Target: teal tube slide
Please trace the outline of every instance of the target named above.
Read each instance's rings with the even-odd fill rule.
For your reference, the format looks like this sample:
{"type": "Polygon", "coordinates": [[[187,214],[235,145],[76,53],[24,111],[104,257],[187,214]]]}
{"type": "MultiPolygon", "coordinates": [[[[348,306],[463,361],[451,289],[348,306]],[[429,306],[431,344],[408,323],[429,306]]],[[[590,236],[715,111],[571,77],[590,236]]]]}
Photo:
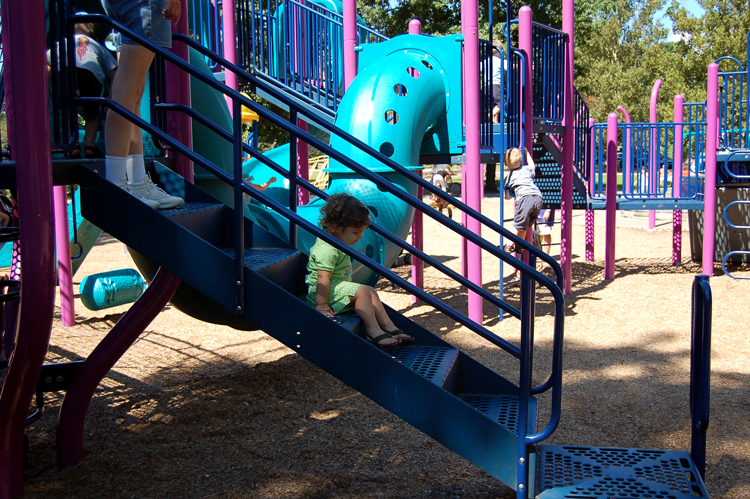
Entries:
{"type": "MultiPolygon", "coordinates": [[[[342,99],[336,121],[337,126],[365,142],[400,164],[418,170],[420,149],[425,135],[437,129],[445,118],[448,86],[444,70],[436,59],[425,51],[415,48],[403,49],[397,38],[380,45],[393,43],[394,50],[375,64],[371,64],[358,75],[342,99]]],[[[360,199],[371,211],[373,221],[404,240],[408,235],[413,217],[413,208],[392,195],[382,191],[373,183],[364,179],[333,159],[328,168],[330,179],[328,194],[346,192],[360,199]]],[[[417,195],[417,186],[387,166],[369,156],[339,137],[331,136],[331,147],[362,164],[413,195],[417,195]]],[[[354,248],[388,267],[394,262],[401,249],[369,229],[354,248]]],[[[279,235],[288,239],[288,221],[270,210],[251,204],[250,209],[260,223],[279,235]]],[[[322,199],[316,199],[298,209],[298,214],[313,223],[318,224],[322,199]]],[[[259,182],[267,181],[272,174],[271,169],[252,159],[244,168],[259,182]]],[[[353,280],[361,283],[374,284],[379,277],[367,267],[354,264],[353,280]]],[[[307,253],[315,241],[315,236],[301,229],[298,233],[298,247],[307,253]]],[[[283,185],[279,186],[279,199],[289,200],[283,185]]],[[[288,148],[287,153],[277,162],[281,165],[288,164],[288,148]]]]}

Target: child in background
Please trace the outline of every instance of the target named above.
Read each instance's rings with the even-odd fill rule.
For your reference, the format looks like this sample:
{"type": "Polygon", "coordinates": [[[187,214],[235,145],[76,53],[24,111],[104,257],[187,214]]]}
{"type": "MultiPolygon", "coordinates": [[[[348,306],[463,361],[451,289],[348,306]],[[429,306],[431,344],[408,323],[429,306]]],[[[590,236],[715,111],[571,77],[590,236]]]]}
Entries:
{"type": "Polygon", "coordinates": [[[539,214],[538,221],[540,222],[538,226],[542,249],[548,254],[550,254],[552,239],[552,229],[554,225],[555,217],[555,210],[549,209],[542,209],[539,214]]]}
{"type": "MultiPolygon", "coordinates": [[[[352,267],[350,257],[319,237],[310,251],[307,277],[308,289],[307,302],[328,317],[353,308],[364,324],[368,341],[381,349],[404,345],[413,344],[414,340],[397,328],[389,318],[375,289],[351,281],[352,267]]],[[[359,200],[347,194],[341,193],[331,196],[321,210],[320,226],[327,232],[349,246],[356,244],[362,237],[370,222],[369,211],[359,200]]]]}
{"type": "MultiPolygon", "coordinates": [[[[536,221],[543,204],[542,193],[533,181],[535,174],[535,164],[528,150],[525,151],[527,164],[522,167],[522,152],[517,148],[512,148],[505,152],[504,161],[510,172],[504,182],[505,199],[509,200],[514,193],[516,197],[514,219],[514,224],[519,238],[524,239],[527,231],[536,221]]],[[[508,252],[519,252],[513,244],[507,244],[504,249],[508,252]]]]}

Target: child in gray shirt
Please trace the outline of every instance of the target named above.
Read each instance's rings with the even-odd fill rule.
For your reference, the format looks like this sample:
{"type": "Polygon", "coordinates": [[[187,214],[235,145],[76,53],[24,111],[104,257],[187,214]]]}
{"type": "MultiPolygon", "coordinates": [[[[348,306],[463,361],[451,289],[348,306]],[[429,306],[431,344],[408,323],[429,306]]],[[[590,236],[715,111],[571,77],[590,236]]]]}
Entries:
{"type": "MultiPolygon", "coordinates": [[[[512,148],[505,152],[504,161],[510,172],[504,183],[504,196],[507,201],[513,193],[516,198],[514,218],[514,225],[520,238],[525,239],[527,229],[534,224],[538,217],[543,205],[542,193],[533,181],[535,174],[535,165],[532,157],[528,150],[525,150],[526,156],[526,165],[522,165],[522,154],[519,148],[512,148]]],[[[509,252],[517,252],[514,244],[507,244],[504,249],[509,252]]]]}

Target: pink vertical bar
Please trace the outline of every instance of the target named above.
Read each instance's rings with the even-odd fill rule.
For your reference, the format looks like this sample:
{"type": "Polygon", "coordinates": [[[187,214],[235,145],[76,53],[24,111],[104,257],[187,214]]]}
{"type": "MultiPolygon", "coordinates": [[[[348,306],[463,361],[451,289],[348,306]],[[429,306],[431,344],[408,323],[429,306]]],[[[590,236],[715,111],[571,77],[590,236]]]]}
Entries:
{"type": "MultiPolygon", "coordinates": [[[[519,47],[525,54],[525,64],[524,68],[526,85],[522,88],[523,114],[523,137],[524,147],[530,151],[533,155],[533,146],[532,142],[533,128],[532,73],[532,63],[531,59],[533,51],[532,40],[532,9],[528,6],[522,6],[519,11],[519,47]]],[[[526,231],[525,241],[533,244],[533,229],[526,231]]],[[[524,252],[523,258],[524,262],[528,263],[529,257],[528,252],[524,252]]],[[[523,153],[523,162],[526,163],[526,157],[523,153]]]]}
{"type": "MultiPolygon", "coordinates": [[[[171,64],[166,63],[166,98],[168,102],[182,104],[191,107],[191,98],[190,75],[171,64]]],[[[192,149],[192,119],[184,113],[168,113],[168,120],[167,125],[170,136],[178,140],[188,148],[192,149]]],[[[175,168],[178,173],[189,182],[193,183],[193,168],[192,161],[182,155],[171,151],[170,153],[175,159],[175,168]]],[[[187,6],[183,3],[182,15],[177,25],[172,27],[174,33],[188,34],[188,19],[187,6]]],[[[189,50],[187,45],[181,42],[177,42],[172,45],[170,52],[186,61],[189,61],[189,50]]]]}
{"type": "MultiPolygon", "coordinates": [[[[223,46],[224,58],[232,64],[236,64],[236,43],[235,20],[235,4],[234,0],[222,0],[222,16],[223,46]]],[[[234,90],[238,90],[238,85],[237,76],[232,72],[225,68],[225,84],[230,88],[234,90]]],[[[226,96],[230,114],[234,113],[233,112],[232,100],[226,96]]]]}
{"type": "Polygon", "coordinates": [[[718,131],[718,66],[715,62],[708,65],[706,150],[704,193],[704,223],[702,265],[704,275],[713,276],[714,258],[716,207],[716,153],[718,141],[717,137],[718,131]]]}
{"type": "MultiPolygon", "coordinates": [[[[467,205],[481,213],[481,195],[483,179],[481,174],[480,153],[480,110],[479,106],[480,100],[478,17],[477,2],[463,1],[461,6],[462,18],[462,33],[464,37],[463,69],[464,73],[464,94],[463,99],[465,115],[466,144],[465,148],[466,158],[466,171],[464,187],[466,191],[467,205]]],[[[466,257],[469,281],[482,286],[481,248],[472,243],[467,243],[467,252],[466,257]]],[[[481,325],[483,321],[482,298],[471,290],[468,294],[468,318],[481,325]]],[[[481,235],[481,223],[469,216],[466,227],[475,234],[481,235]]]]}
{"type": "MultiPolygon", "coordinates": [[[[585,215],[585,241],[586,245],[585,252],[585,261],[594,261],[595,235],[595,214],[594,210],[587,209],[585,215]]],[[[590,163],[589,169],[590,169],[588,189],[590,197],[594,195],[595,187],[596,162],[595,161],[595,133],[593,127],[595,123],[595,119],[589,117],[588,124],[590,131],[590,149],[589,153],[590,163]]]]}
{"type": "MultiPolygon", "coordinates": [[[[672,165],[672,197],[677,198],[681,196],[681,176],[682,154],[682,140],[683,126],[680,124],[684,121],[683,108],[684,99],[682,95],[676,95],[674,99],[674,121],[675,125],[674,138],[673,167],[672,165]]],[[[672,265],[677,266],[681,264],[681,244],[682,222],[682,210],[673,210],[673,240],[672,265]]]]}
{"type": "MultiPolygon", "coordinates": [[[[412,245],[418,249],[423,250],[423,214],[420,210],[416,210],[412,224],[412,245]]],[[[412,283],[418,288],[423,289],[424,266],[424,262],[420,259],[414,256],[412,259],[412,283]]],[[[421,35],[421,22],[417,19],[412,19],[409,23],[408,27],[410,35],[421,35]]],[[[423,199],[423,189],[420,185],[417,189],[417,199],[423,199]]],[[[420,168],[416,173],[421,176],[423,171],[420,168]]],[[[413,301],[418,301],[417,297],[413,295],[412,298],[413,301]]]]}
{"type": "MultiPolygon", "coordinates": [[[[309,145],[303,140],[298,138],[297,141],[298,165],[298,175],[305,180],[309,180],[309,145]]],[[[305,205],[309,203],[310,195],[309,191],[303,187],[299,187],[299,205],[305,205]]],[[[308,131],[308,123],[304,120],[297,118],[297,126],[302,130],[306,132],[308,131]]]]}
{"type": "Polygon", "coordinates": [[[58,283],[60,291],[61,311],[61,322],[64,327],[71,327],[75,325],[75,309],[72,276],[72,268],[70,246],[70,235],[68,221],[68,214],[67,191],[66,186],[53,186],[53,193],[55,228],[55,235],[58,264],[58,283]]]}
{"type": "Polygon", "coordinates": [[[16,163],[18,199],[23,200],[23,209],[19,211],[19,226],[22,236],[21,259],[24,263],[18,329],[6,330],[5,335],[14,335],[15,345],[0,395],[0,497],[24,497],[23,445],[26,418],[49,343],[53,318],[55,290],[54,255],[54,230],[49,115],[45,52],[45,12],[44,1],[1,1],[2,35],[5,73],[6,111],[11,157],[16,163]]]}
{"type": "Polygon", "coordinates": [[[343,15],[344,71],[345,91],[357,75],[357,54],[355,50],[357,43],[357,21],[356,17],[357,13],[356,0],[343,0],[343,15]]]}
{"type": "Polygon", "coordinates": [[[571,291],[572,265],[572,228],[574,157],[573,152],[575,148],[574,109],[574,76],[575,4],[574,0],[563,0],[562,30],[568,35],[566,50],[563,102],[564,106],[563,123],[565,130],[563,141],[561,177],[561,265],[564,277],[564,293],[568,295],[571,291]]]}
{"type": "MultiPolygon", "coordinates": [[[[623,193],[627,195],[632,194],[631,183],[631,171],[630,173],[631,166],[630,157],[632,145],[631,144],[631,131],[630,127],[626,127],[623,148],[623,193]]],[[[631,123],[631,119],[629,114],[623,106],[618,106],[617,108],[623,115],[627,124],[631,123]]]]}
{"type": "MultiPolygon", "coordinates": [[[[656,160],[658,147],[656,133],[656,128],[652,125],[650,140],[650,152],[649,171],[648,178],[650,197],[655,197],[658,181],[656,160]]],[[[657,104],[659,91],[662,84],[662,79],[657,79],[653,86],[650,101],[650,111],[649,115],[651,125],[657,124],[657,104]]],[[[656,219],[655,210],[649,210],[649,229],[655,229],[656,219]]]]}
{"type": "Polygon", "coordinates": [[[605,280],[610,280],[615,278],[615,234],[616,214],[617,192],[617,137],[618,117],[617,113],[611,113],[608,115],[607,128],[607,147],[606,220],[605,261],[605,280]]]}

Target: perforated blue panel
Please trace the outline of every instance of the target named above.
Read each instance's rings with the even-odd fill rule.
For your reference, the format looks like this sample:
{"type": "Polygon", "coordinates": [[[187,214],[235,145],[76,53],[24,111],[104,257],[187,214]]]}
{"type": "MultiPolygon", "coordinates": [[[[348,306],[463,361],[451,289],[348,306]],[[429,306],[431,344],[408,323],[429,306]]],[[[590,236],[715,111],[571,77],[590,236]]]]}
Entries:
{"type": "Polygon", "coordinates": [[[494,421],[512,432],[517,433],[518,425],[518,397],[509,395],[492,396],[488,395],[466,394],[460,397],[470,405],[494,421]]]}
{"type": "Polygon", "coordinates": [[[539,485],[543,498],[556,497],[571,499],[682,499],[709,496],[688,452],[678,451],[561,446],[540,446],[539,469],[539,485]]]}
{"type": "Polygon", "coordinates": [[[425,378],[441,386],[450,370],[458,350],[441,347],[427,346],[414,346],[412,347],[398,347],[390,350],[390,354],[397,360],[413,370],[425,378]]]}

